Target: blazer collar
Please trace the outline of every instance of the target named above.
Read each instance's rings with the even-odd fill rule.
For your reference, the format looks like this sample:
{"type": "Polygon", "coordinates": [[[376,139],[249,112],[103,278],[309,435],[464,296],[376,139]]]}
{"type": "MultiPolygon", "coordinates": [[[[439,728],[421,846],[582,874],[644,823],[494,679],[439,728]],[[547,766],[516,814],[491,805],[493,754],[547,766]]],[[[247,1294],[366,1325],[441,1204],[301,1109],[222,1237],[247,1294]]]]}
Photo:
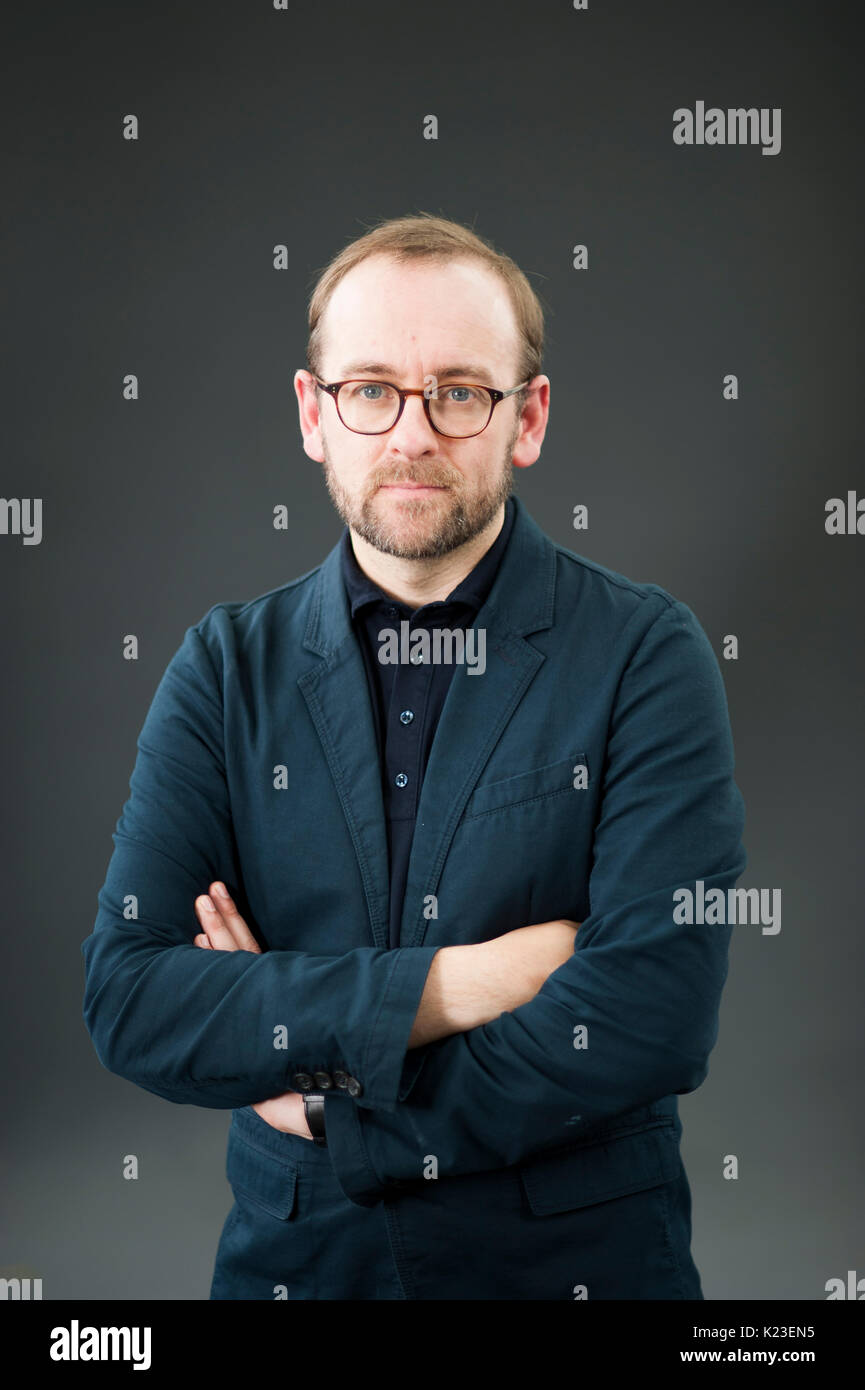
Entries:
{"type": "MultiPolygon", "coordinates": [[[[514,519],[512,531],[489,594],[478,615],[478,624],[482,617],[487,628],[493,627],[502,634],[521,636],[550,627],[553,621],[555,550],[550,540],[534,521],[519,498],[513,494],[514,519]]],[[[341,537],[318,569],[303,646],[325,658],[332,655],[353,632],[350,609],[342,575],[341,537]]]]}

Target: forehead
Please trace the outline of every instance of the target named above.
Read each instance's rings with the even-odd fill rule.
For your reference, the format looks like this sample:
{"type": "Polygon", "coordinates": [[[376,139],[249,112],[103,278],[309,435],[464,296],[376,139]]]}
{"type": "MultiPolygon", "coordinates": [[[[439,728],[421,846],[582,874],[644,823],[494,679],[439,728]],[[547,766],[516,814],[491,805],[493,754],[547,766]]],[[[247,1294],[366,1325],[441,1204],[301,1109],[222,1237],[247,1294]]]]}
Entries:
{"type": "Polygon", "coordinates": [[[481,263],[465,258],[442,264],[424,260],[402,263],[378,254],[355,266],[336,287],[324,315],[323,354],[327,376],[333,380],[358,363],[375,362],[398,368],[400,374],[414,374],[419,364],[424,372],[444,369],[447,365],[468,361],[486,364],[493,378],[511,374],[516,360],[518,331],[514,312],[504,281],[481,263]]]}

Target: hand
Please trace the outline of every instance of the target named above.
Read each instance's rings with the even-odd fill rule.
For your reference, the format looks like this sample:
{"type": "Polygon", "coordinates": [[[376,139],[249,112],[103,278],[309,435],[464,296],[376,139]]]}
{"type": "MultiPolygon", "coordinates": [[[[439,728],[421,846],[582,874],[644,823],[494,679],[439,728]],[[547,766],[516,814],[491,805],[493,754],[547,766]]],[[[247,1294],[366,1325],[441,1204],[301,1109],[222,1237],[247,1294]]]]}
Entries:
{"type": "Polygon", "coordinates": [[[287,1091],[279,1095],[254,1104],[250,1107],[255,1110],[263,1120],[274,1128],[283,1132],[295,1134],[312,1141],[313,1137],[307,1122],[302,1094],[294,1091],[287,1091]]]}
{"type": "MultiPolygon", "coordinates": [[[[216,881],[210,885],[209,895],[201,895],[195,902],[195,910],[203,931],[194,937],[194,944],[202,949],[243,950],[261,955],[260,948],[223,883],[216,881]]],[[[251,1106],[266,1123],[283,1132],[296,1134],[311,1141],[313,1137],[306,1120],[302,1094],[294,1091],[288,1091],[251,1106]]]]}
{"type": "Polygon", "coordinates": [[[195,900],[195,909],[203,931],[194,938],[194,944],[200,947],[224,950],[245,950],[260,954],[260,948],[223,883],[216,881],[210,885],[209,895],[202,895],[195,900]]]}

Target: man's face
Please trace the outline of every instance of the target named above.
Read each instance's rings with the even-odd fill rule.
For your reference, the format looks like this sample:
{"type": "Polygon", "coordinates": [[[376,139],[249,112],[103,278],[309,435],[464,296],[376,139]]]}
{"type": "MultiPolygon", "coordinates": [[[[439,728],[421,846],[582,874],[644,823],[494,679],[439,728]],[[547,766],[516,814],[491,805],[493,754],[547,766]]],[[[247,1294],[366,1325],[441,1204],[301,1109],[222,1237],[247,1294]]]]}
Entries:
{"type": "MultiPolygon", "coordinates": [[[[438,435],[427,420],[422,397],[409,397],[398,423],[383,435],[354,434],[340,422],[333,399],[319,392],[317,405],[326,484],[341,519],[378,551],[406,559],[441,557],[480,533],[492,522],[512,489],[514,445],[520,432],[513,399],[499,403],[483,433],[463,440],[438,435]]],[[[403,265],[377,254],[353,269],[338,285],[325,312],[322,380],[332,382],[356,377],[421,388],[435,375],[440,390],[450,384],[471,383],[507,389],[517,385],[517,325],[503,282],[476,261],[464,260],[439,265],[421,261],[403,265]]]]}

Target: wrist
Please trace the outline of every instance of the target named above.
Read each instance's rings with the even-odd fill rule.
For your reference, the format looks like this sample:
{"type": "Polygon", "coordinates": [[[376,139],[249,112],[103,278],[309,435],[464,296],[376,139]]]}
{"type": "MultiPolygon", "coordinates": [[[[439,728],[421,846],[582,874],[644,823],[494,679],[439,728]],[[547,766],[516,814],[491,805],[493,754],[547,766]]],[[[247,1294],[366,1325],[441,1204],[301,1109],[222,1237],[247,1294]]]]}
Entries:
{"type": "Polygon", "coordinates": [[[305,1125],[307,1130],[307,1137],[320,1147],[326,1147],[325,1107],[324,1094],[317,1092],[308,1093],[304,1092],[302,1095],[305,1125]]]}

